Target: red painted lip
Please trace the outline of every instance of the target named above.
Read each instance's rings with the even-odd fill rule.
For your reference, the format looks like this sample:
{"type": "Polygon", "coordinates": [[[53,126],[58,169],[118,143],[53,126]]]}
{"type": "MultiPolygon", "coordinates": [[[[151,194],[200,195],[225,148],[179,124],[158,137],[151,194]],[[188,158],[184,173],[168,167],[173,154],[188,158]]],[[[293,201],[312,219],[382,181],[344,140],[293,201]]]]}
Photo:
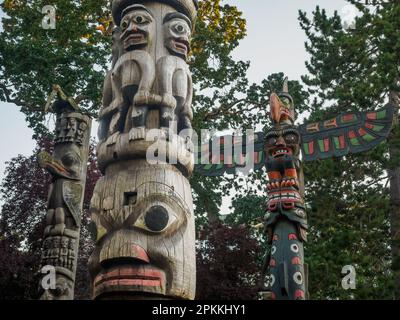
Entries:
{"type": "Polygon", "coordinates": [[[134,32],[136,33],[131,33],[123,40],[125,49],[127,49],[135,45],[144,44],[146,43],[146,39],[144,34],[139,32],[134,32]]]}
{"type": "Polygon", "coordinates": [[[175,48],[175,49],[185,54],[187,54],[189,51],[189,42],[183,39],[175,39],[173,40],[173,44],[175,48]]]}
{"type": "Polygon", "coordinates": [[[271,152],[271,154],[273,158],[277,158],[281,157],[285,155],[291,155],[291,149],[290,149],[286,147],[275,147],[271,152]]]}
{"type": "Polygon", "coordinates": [[[124,266],[118,267],[104,271],[95,277],[94,286],[97,287],[108,287],[108,288],[117,286],[119,287],[124,286],[129,287],[133,286],[146,287],[157,287],[161,289],[165,288],[165,274],[163,271],[149,265],[137,265],[133,266],[124,266]]]}

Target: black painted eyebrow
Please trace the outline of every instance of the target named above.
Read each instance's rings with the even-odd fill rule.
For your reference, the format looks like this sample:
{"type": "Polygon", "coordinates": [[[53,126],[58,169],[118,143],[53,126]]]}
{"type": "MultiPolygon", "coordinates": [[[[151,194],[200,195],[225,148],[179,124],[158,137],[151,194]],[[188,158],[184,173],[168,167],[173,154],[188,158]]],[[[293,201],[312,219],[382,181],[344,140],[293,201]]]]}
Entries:
{"type": "Polygon", "coordinates": [[[192,25],[190,19],[185,15],[181,13],[177,12],[172,12],[174,13],[170,13],[166,14],[166,15],[163,20],[163,24],[167,23],[168,22],[173,19],[177,18],[185,20],[188,24],[191,29],[192,27],[192,25]]]}
{"type": "Polygon", "coordinates": [[[296,129],[290,128],[286,129],[283,129],[283,134],[293,133],[298,135],[299,133],[296,129]]]}
{"type": "Polygon", "coordinates": [[[130,6],[129,6],[124,9],[121,14],[121,20],[124,16],[124,15],[132,11],[137,10],[143,10],[145,11],[153,17],[152,13],[144,6],[140,4],[135,4],[130,6]]]}
{"type": "Polygon", "coordinates": [[[276,131],[272,130],[274,131],[271,131],[267,132],[266,137],[267,138],[272,137],[279,136],[280,132],[276,131]]]}

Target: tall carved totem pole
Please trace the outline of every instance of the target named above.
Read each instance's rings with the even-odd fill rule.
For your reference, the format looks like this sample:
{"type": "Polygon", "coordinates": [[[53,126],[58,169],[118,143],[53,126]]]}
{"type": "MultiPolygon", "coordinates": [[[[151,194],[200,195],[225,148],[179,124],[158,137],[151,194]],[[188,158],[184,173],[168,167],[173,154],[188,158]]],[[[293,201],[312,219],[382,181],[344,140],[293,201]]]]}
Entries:
{"type": "Polygon", "coordinates": [[[306,162],[354,154],[370,150],[385,140],[391,131],[395,108],[389,104],[375,111],[345,113],[328,120],[315,123],[306,123],[299,126],[294,125],[295,115],[294,102],[288,91],[288,84],[286,80],[281,93],[272,93],[270,100],[270,115],[272,126],[249,137],[226,136],[211,140],[203,146],[197,156],[198,159],[210,159],[209,163],[203,165],[199,160],[195,171],[207,176],[216,176],[226,173],[235,174],[241,168],[253,165],[254,170],[259,170],[265,166],[269,181],[266,185],[268,200],[266,207],[265,225],[271,250],[266,256],[260,287],[261,299],[294,300],[308,299],[308,271],[305,263],[303,246],[307,238],[307,220],[304,197],[304,180],[300,161],[306,162]],[[235,149],[240,149],[242,153],[237,156],[235,149]],[[254,144],[254,148],[248,148],[250,143],[254,144]],[[237,144],[242,144],[241,148],[237,148],[237,144]]]}
{"type": "Polygon", "coordinates": [[[58,93],[59,98],[51,107],[56,116],[54,147],[53,155],[43,152],[39,154],[39,164],[51,174],[52,180],[49,193],[41,260],[41,273],[46,274],[41,278],[40,289],[40,300],[72,300],[74,296],[74,288],[78,254],[79,240],[88,156],[91,125],[91,118],[80,111],[73,99],[65,96],[60,87],[55,86],[54,95],[58,93]],[[51,269],[55,270],[55,283],[51,284],[51,269]],[[48,282],[44,277],[50,277],[48,282]]]}
{"type": "Polygon", "coordinates": [[[94,299],[193,299],[195,294],[195,236],[193,203],[188,177],[194,169],[194,157],[188,142],[191,132],[192,79],[186,60],[190,50],[190,40],[197,14],[197,0],[113,0],[112,13],[114,22],[112,70],[106,76],[103,93],[103,106],[100,112],[98,155],[98,164],[103,175],[96,185],[91,203],[91,216],[96,226],[97,240],[95,249],[89,260],[89,268],[92,279],[94,299]]]}
{"type": "Polygon", "coordinates": [[[305,272],[303,243],[307,238],[307,222],[304,199],[304,189],[299,158],[300,152],[300,135],[298,128],[294,125],[295,115],[293,100],[288,91],[286,80],[282,92],[278,95],[273,93],[270,98],[270,116],[273,125],[265,134],[265,145],[266,167],[269,180],[267,187],[268,199],[265,224],[271,249],[265,265],[269,270],[271,299],[305,299],[307,294],[307,273],[305,272]]]}

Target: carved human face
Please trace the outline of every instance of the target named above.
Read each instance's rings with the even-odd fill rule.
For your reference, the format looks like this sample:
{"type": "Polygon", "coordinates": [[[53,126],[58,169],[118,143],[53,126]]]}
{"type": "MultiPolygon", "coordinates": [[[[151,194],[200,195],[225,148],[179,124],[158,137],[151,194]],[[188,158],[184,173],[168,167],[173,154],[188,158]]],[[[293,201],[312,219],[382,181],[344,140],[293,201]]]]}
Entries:
{"type": "Polygon", "coordinates": [[[266,137],[266,150],[268,157],[278,159],[286,155],[293,156],[299,156],[299,148],[300,136],[298,130],[293,126],[288,125],[286,126],[278,126],[273,128],[267,132],[266,137]]]}
{"type": "Polygon", "coordinates": [[[121,32],[121,40],[124,52],[126,52],[144,48],[149,44],[150,38],[154,33],[155,24],[154,19],[149,11],[142,6],[137,5],[134,9],[132,9],[125,14],[122,18],[120,26],[121,32]]]}
{"type": "MultiPolygon", "coordinates": [[[[157,170],[153,169],[153,176],[147,176],[149,180],[144,181],[142,175],[138,175],[139,185],[135,185],[136,181],[135,174],[124,178],[124,173],[119,173],[112,177],[102,178],[96,186],[91,204],[92,219],[97,227],[98,244],[89,261],[89,267],[94,283],[94,298],[105,297],[123,292],[130,292],[135,295],[146,295],[165,296],[175,298],[190,299],[194,298],[195,280],[195,259],[194,220],[193,211],[185,200],[189,195],[166,185],[164,181],[157,181],[157,177],[162,178],[157,170]],[[107,188],[107,182],[114,179],[118,181],[114,191],[107,188]],[[124,199],[123,203],[118,202],[120,198],[124,199]]],[[[179,174],[175,176],[175,172],[169,171],[164,175],[170,179],[180,179],[179,174]]],[[[183,187],[190,191],[188,183],[183,187]]]]}
{"type": "Polygon", "coordinates": [[[181,14],[176,13],[172,15],[165,20],[163,30],[164,28],[164,38],[165,44],[171,54],[178,56],[186,60],[188,55],[190,51],[190,45],[191,29],[188,21],[186,17],[181,14]]]}

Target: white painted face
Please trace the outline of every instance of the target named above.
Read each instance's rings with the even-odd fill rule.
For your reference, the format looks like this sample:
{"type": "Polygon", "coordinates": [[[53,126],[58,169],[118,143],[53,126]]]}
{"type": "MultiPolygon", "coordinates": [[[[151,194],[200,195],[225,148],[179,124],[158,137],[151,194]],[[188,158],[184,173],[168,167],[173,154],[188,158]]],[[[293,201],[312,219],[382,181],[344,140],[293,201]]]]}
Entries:
{"type": "Polygon", "coordinates": [[[164,22],[164,34],[165,46],[167,47],[171,54],[176,55],[186,60],[189,52],[190,52],[190,45],[191,29],[188,22],[183,16],[179,18],[179,14],[170,19],[164,22]]]}
{"type": "Polygon", "coordinates": [[[151,40],[155,33],[155,24],[154,19],[149,11],[143,7],[138,5],[137,8],[134,8],[127,12],[123,17],[120,24],[122,45],[125,52],[140,49],[147,46],[151,40]]]}

